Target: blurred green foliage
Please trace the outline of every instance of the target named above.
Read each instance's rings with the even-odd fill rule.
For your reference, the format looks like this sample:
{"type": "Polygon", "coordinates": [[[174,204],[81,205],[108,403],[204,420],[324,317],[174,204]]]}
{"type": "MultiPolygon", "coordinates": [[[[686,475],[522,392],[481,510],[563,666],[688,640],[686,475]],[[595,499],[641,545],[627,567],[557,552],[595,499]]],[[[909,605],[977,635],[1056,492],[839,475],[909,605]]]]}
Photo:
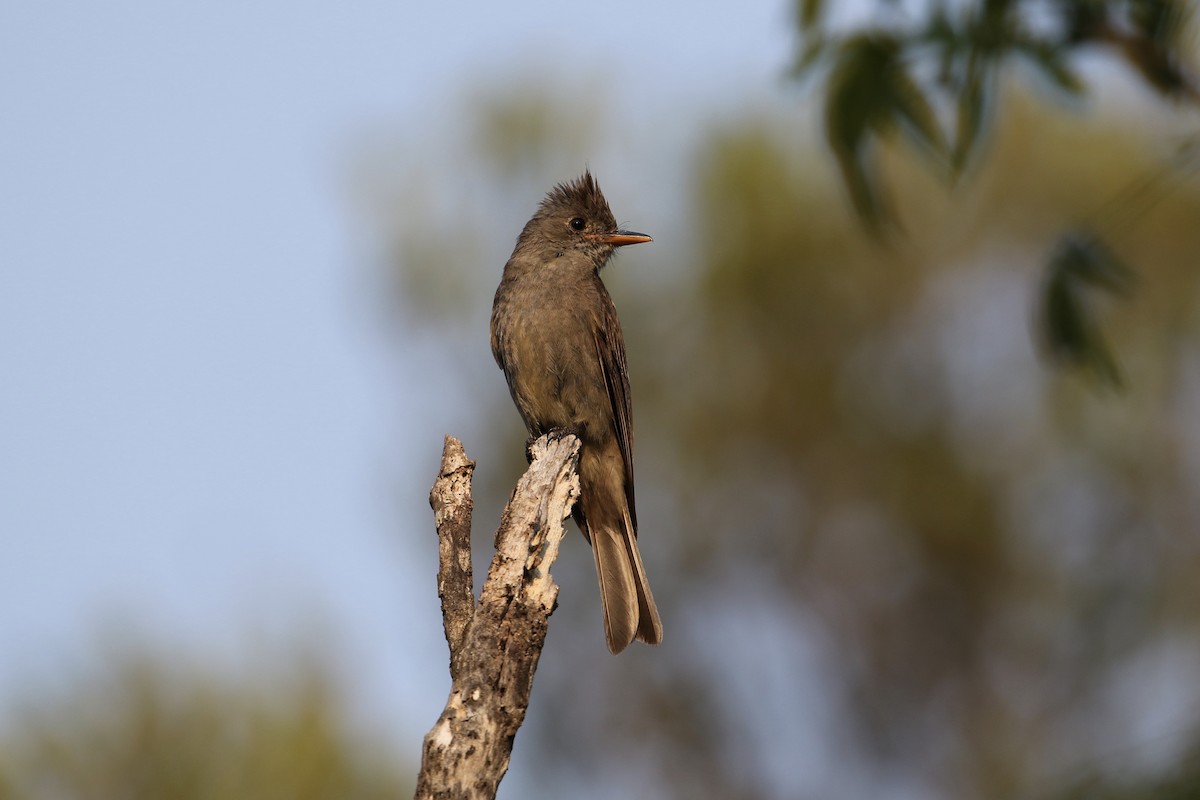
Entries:
{"type": "Polygon", "coordinates": [[[873,176],[864,158],[876,139],[903,124],[922,144],[946,158],[956,174],[961,172],[978,156],[980,144],[992,123],[1002,69],[1013,60],[1030,64],[1054,86],[1071,96],[1085,92],[1087,83],[1070,62],[1087,49],[1103,48],[1122,60],[1154,91],[1171,98],[1200,99],[1195,85],[1185,66],[1186,25],[1190,5],[1179,0],[983,0],[964,3],[907,4],[893,0],[875,0],[876,8],[887,11],[848,31],[827,25],[827,4],[821,0],[798,0],[797,19],[800,37],[793,75],[804,78],[829,61],[832,65],[825,80],[827,135],[859,211],[869,222],[878,223],[880,208],[860,203],[859,192],[876,193],[877,174],[873,176]],[[956,109],[953,136],[944,140],[932,110],[947,105],[956,109]]]}
{"type": "Polygon", "coordinates": [[[0,796],[8,800],[226,800],[230,798],[345,799],[395,798],[410,780],[384,758],[380,743],[349,732],[343,707],[328,672],[310,660],[241,680],[209,667],[186,666],[178,661],[128,651],[55,691],[44,688],[25,697],[0,728],[0,796]]]}
{"type": "MultiPolygon", "coordinates": [[[[697,229],[707,259],[690,314],[706,322],[692,349],[647,369],[667,377],[653,397],[675,407],[650,425],[667,427],[657,444],[674,443],[679,470],[673,526],[683,532],[676,546],[708,550],[706,573],[752,562],[759,585],[771,585],[780,602],[819,616],[829,632],[861,740],[881,763],[917,764],[937,750],[947,762],[929,768],[956,797],[1023,797],[1065,718],[1088,715],[1106,668],[1161,636],[1195,636],[1192,591],[1170,564],[1180,558],[1196,567],[1187,477],[1170,467],[1174,424],[1122,408],[1125,430],[1110,430],[1091,402],[1020,364],[1022,308],[1037,288],[1024,262],[1043,232],[1065,225],[1089,195],[1072,182],[1073,163],[1091,161],[1086,147],[1072,153],[1082,128],[1064,137],[1026,107],[997,136],[1032,136],[1041,152],[1034,164],[1017,157],[984,165],[978,180],[990,196],[977,209],[945,209],[915,185],[899,184],[916,207],[906,219],[922,249],[888,253],[862,247],[848,227],[822,225],[827,193],[803,181],[804,168],[779,137],[729,135],[699,157],[701,218],[723,222],[697,229]],[[1058,469],[1114,499],[1082,499],[1086,522],[1061,517],[1071,494],[1058,469]],[[1141,570],[1106,563],[1106,553],[1129,549],[1149,561],[1141,570]],[[745,472],[761,471],[776,498],[747,493],[745,472]],[[1058,562],[1045,550],[1071,540],[1084,563],[1058,562]],[[976,231],[949,259],[942,231],[976,231]],[[1017,276],[1028,274],[1029,295],[994,296],[1017,276]],[[1040,184],[1058,186],[1057,198],[1033,197],[1040,184]],[[1159,482],[1179,489],[1156,496],[1141,488],[1159,482]],[[720,375],[724,386],[696,375],[720,375]],[[1145,457],[1161,446],[1162,460],[1145,457]]],[[[1118,246],[1136,263],[1155,264],[1158,282],[1120,331],[1128,343],[1149,335],[1154,345],[1124,349],[1139,378],[1155,385],[1137,396],[1150,410],[1178,400],[1152,375],[1177,373],[1195,345],[1194,335],[1164,341],[1154,330],[1166,320],[1195,314],[1197,232],[1183,220],[1200,213],[1200,197],[1192,193],[1173,233],[1158,242],[1122,237],[1118,246]]],[[[1116,284],[1117,267],[1096,275],[1075,261],[1072,281],[1116,284]]],[[[1141,167],[1097,159],[1117,172],[1136,173],[1141,167]]],[[[638,358],[654,358],[655,346],[645,343],[638,358]]],[[[1022,153],[1001,141],[996,155],[1022,153]]]]}
{"type": "MultiPolygon", "coordinates": [[[[1192,688],[1155,677],[1196,663],[1200,511],[1193,500],[1197,449],[1189,427],[1200,414],[1200,387],[1192,375],[1198,337],[1200,187],[1185,179],[1151,205],[1122,190],[1158,167],[1163,132],[1145,122],[1059,113],[1010,84],[971,184],[948,188],[893,150],[877,154],[899,204],[905,236],[888,249],[874,245],[839,201],[838,168],[797,138],[793,120],[749,113],[687,123],[705,132],[677,172],[638,170],[640,183],[670,197],[660,212],[680,226],[662,229],[640,195],[599,174],[617,214],[657,236],[647,250],[624,255],[604,273],[625,327],[635,408],[642,545],[667,628],[664,645],[605,657],[591,563],[581,539],[568,544],[554,572],[564,587],[513,766],[526,766],[546,796],[728,798],[918,796],[941,798],[1071,797],[1165,785],[1197,739],[1200,699],[1192,688]],[[1057,260],[1072,312],[1130,284],[1118,264],[1153,265],[1134,302],[1105,310],[1112,354],[1131,376],[1124,396],[1098,395],[1038,365],[1030,332],[1047,276],[1036,265],[1061,234],[1096,210],[1096,198],[1117,198],[1106,211],[1119,220],[1134,205],[1138,223],[1110,229],[1102,249],[1084,234],[1057,260]],[[1173,721],[1154,743],[1138,736],[1143,717],[1173,721]]],[[[522,429],[487,352],[484,320],[512,238],[548,186],[570,175],[534,151],[519,176],[487,166],[488,154],[455,153],[470,186],[441,185],[428,203],[448,206],[447,196],[502,198],[511,185],[526,205],[473,203],[422,234],[447,245],[435,259],[395,261],[396,272],[449,271],[465,287],[455,314],[429,320],[420,293],[400,296],[400,311],[443,343],[441,362],[479,353],[465,396],[486,440],[470,448],[478,463],[477,526],[502,504],[521,466],[522,429]],[[487,259],[456,260],[464,230],[476,232],[487,259]],[[494,233],[497,217],[511,217],[510,230],[494,233]]],[[[408,224],[399,216],[379,236],[402,241],[408,224]]]]}
{"type": "MultiPolygon", "coordinates": [[[[1088,83],[1074,65],[1081,53],[1102,50],[1128,66],[1148,89],[1166,98],[1196,105],[1200,95],[1187,55],[1190,4],[1177,0],[983,0],[974,2],[918,4],[876,0],[878,14],[848,30],[828,23],[829,4],[818,0],[798,0],[796,14],[799,37],[792,75],[801,79],[824,71],[826,139],[835,155],[854,209],[872,232],[885,235],[897,222],[897,212],[888,200],[877,155],[881,144],[896,130],[904,130],[930,160],[956,179],[977,162],[993,128],[1005,69],[1014,62],[1026,64],[1064,95],[1078,97],[1088,92],[1088,83]],[[944,135],[937,111],[953,109],[950,135],[944,135]]],[[[1066,232],[1046,262],[1045,296],[1040,301],[1039,329],[1048,351],[1062,364],[1083,366],[1104,384],[1121,385],[1121,376],[1078,279],[1082,275],[1111,274],[1115,263],[1102,239],[1108,231],[1066,232]]],[[[1199,165],[1192,147],[1190,158],[1176,167],[1193,172],[1199,165]]],[[[1126,200],[1125,212],[1138,213],[1126,200]]]]}
{"type": "Polygon", "coordinates": [[[1126,294],[1131,288],[1132,273],[1099,239],[1087,232],[1063,238],[1050,260],[1042,300],[1040,330],[1054,332],[1046,344],[1052,356],[1073,363],[1091,367],[1107,384],[1120,385],[1120,376],[1112,356],[1088,309],[1090,291],[1104,290],[1110,293],[1126,294]]]}

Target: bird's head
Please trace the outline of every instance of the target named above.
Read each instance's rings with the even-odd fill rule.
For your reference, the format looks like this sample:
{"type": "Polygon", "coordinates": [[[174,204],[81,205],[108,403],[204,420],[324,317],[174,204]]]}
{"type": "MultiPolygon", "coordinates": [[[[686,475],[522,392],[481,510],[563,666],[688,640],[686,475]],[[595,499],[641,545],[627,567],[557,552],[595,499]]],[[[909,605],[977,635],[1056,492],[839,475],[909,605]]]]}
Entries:
{"type": "Polygon", "coordinates": [[[550,251],[549,255],[561,256],[571,252],[583,253],[599,270],[617,247],[652,241],[650,236],[620,229],[598,185],[588,171],[574,181],[559,184],[547,194],[535,214],[525,227],[518,241],[518,250],[527,247],[550,251]]]}

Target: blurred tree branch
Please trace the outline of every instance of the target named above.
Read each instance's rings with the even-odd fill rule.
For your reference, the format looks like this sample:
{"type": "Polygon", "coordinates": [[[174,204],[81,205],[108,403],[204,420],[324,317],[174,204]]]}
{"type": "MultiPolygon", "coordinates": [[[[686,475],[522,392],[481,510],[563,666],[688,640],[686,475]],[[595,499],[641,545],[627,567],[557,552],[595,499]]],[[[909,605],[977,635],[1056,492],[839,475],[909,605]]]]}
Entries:
{"type": "Polygon", "coordinates": [[[524,719],[535,672],[559,590],[548,572],[557,556],[566,520],[579,493],[577,474],[578,438],[568,435],[561,438],[545,436],[531,446],[531,464],[506,507],[496,538],[496,552],[477,605],[473,601],[470,549],[471,481],[474,467],[457,438],[446,436],[440,474],[430,494],[439,538],[439,586],[445,631],[450,650],[451,692],[443,713],[425,738],[415,798],[493,798],[508,767],[513,740],[524,719]]]}

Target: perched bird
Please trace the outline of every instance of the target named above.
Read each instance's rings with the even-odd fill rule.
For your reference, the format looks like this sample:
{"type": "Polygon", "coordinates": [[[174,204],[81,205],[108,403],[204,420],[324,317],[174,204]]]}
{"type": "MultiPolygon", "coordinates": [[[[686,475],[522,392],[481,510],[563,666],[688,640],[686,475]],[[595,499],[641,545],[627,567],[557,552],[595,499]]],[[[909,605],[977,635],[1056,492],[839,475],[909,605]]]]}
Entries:
{"type": "Polygon", "coordinates": [[[494,357],[503,371],[518,410],[533,438],[557,430],[576,434],[581,440],[579,471],[581,494],[574,511],[575,520],[593,548],[603,606],[605,633],[610,652],[619,653],[635,638],[650,644],[660,643],[663,630],[638,549],[634,489],[632,414],[624,344],[616,310],[599,274],[619,246],[653,241],[649,235],[620,230],[594,178],[587,171],[580,179],[554,187],[522,230],[495,295],[491,323],[491,344],[494,357]]]}

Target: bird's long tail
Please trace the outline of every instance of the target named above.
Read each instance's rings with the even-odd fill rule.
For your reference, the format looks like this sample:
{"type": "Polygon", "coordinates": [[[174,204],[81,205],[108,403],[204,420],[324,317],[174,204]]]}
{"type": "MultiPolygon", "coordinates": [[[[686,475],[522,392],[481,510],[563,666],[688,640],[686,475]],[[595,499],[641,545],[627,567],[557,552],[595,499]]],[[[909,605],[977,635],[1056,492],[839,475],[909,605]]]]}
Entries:
{"type": "Polygon", "coordinates": [[[606,638],[610,651],[615,654],[621,652],[634,638],[650,644],[658,644],[662,638],[662,626],[641,558],[628,510],[624,510],[622,520],[597,520],[595,525],[589,517],[586,523],[595,558],[603,609],[606,638]]]}

